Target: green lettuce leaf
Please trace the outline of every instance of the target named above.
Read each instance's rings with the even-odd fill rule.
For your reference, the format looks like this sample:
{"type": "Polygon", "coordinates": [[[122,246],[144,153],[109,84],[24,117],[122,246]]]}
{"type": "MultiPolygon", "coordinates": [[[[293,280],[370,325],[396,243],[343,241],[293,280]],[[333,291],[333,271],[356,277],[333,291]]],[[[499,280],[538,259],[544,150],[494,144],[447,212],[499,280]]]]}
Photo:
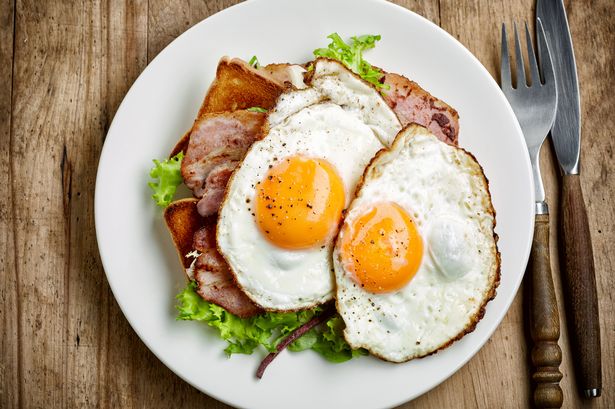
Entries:
{"type": "Polygon", "coordinates": [[[148,186],[154,191],[152,198],[156,201],[157,205],[164,207],[168,206],[172,200],[177,188],[177,186],[183,182],[181,174],[181,163],[184,156],[183,151],[171,158],[161,162],[155,159],[153,161],[155,165],[151,170],[149,175],[155,181],[148,182],[148,186]]]}
{"type": "Polygon", "coordinates": [[[291,351],[296,352],[305,351],[303,350],[311,349],[318,341],[319,335],[314,329],[309,331],[300,337],[286,347],[291,351]]]}
{"type": "Polygon", "coordinates": [[[260,64],[256,55],[253,55],[249,61],[248,64],[253,67],[257,69],[261,68],[260,67],[260,64]]]}
{"type": "MultiPolygon", "coordinates": [[[[322,312],[321,307],[298,312],[282,313],[266,313],[250,318],[240,318],[212,303],[203,300],[196,292],[196,282],[190,282],[186,288],[177,295],[177,301],[178,319],[200,321],[216,329],[220,337],[228,343],[225,352],[229,356],[235,353],[250,354],[258,347],[262,345],[268,352],[273,352],[278,344],[289,334],[318,314],[322,312]]],[[[357,356],[366,354],[365,350],[352,350],[343,337],[344,322],[337,315],[328,320],[326,324],[311,330],[290,344],[288,349],[296,352],[311,349],[319,353],[332,362],[343,362],[357,356]]]]}
{"type": "Polygon", "coordinates": [[[315,328],[311,330],[303,336],[292,343],[288,348],[292,351],[301,351],[309,348],[317,352],[329,361],[336,363],[344,362],[358,356],[366,355],[369,353],[364,349],[359,349],[353,350],[343,337],[344,323],[340,316],[336,314],[327,321],[325,325],[315,328]]]}
{"type": "Polygon", "coordinates": [[[248,108],[247,111],[253,112],[257,112],[266,113],[267,111],[267,110],[261,107],[256,106],[254,107],[248,108]]]}
{"type": "Polygon", "coordinates": [[[374,67],[363,59],[363,51],[374,48],[376,42],[381,39],[381,35],[369,35],[355,36],[351,37],[351,43],[347,44],[337,33],[333,33],[326,37],[332,40],[327,48],[318,48],[312,53],[317,57],[325,57],[338,60],[347,66],[347,67],[367,81],[373,84],[380,89],[389,89],[388,85],[383,84],[380,82],[385,74],[379,69],[374,67]]]}

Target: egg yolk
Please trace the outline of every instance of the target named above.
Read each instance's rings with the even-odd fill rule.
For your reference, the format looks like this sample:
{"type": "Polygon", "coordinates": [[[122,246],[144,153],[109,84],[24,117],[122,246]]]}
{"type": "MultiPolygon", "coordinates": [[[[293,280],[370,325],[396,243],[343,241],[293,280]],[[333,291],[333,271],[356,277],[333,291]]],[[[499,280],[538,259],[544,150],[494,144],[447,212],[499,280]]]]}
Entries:
{"type": "Polygon", "coordinates": [[[296,156],[292,156],[271,167],[263,180],[257,184],[256,205],[255,217],[261,231],[269,241],[280,247],[290,249],[302,249],[324,244],[334,236],[340,222],[345,203],[344,184],[334,168],[327,160],[296,156]]]}
{"type": "Polygon", "coordinates": [[[423,253],[423,241],[411,217],[398,204],[386,202],[378,204],[364,213],[351,224],[346,223],[343,228],[341,247],[342,262],[353,275],[356,280],[365,290],[375,293],[382,293],[395,291],[405,286],[415,275],[420,265],[423,253]]]}

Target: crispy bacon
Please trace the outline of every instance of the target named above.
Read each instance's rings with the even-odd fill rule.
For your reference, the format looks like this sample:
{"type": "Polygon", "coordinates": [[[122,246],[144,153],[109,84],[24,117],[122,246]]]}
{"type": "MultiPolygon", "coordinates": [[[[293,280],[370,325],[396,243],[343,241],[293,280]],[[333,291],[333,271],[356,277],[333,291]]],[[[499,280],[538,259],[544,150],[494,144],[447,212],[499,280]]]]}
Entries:
{"type": "Polygon", "coordinates": [[[384,83],[390,86],[384,97],[387,103],[395,112],[402,123],[405,126],[413,122],[426,127],[435,135],[443,141],[456,146],[458,142],[458,137],[459,125],[458,121],[459,117],[456,111],[444,102],[433,96],[423,89],[416,83],[403,76],[397,74],[387,73],[384,78],[384,83]]]}
{"type": "Polygon", "coordinates": [[[223,200],[226,186],[231,175],[238,163],[238,161],[230,161],[216,166],[208,175],[205,183],[206,189],[204,189],[203,195],[196,206],[200,215],[210,215],[217,212],[221,203],[223,200]]]}
{"type": "Polygon", "coordinates": [[[242,160],[247,150],[257,138],[266,115],[259,112],[242,111],[238,111],[203,115],[194,124],[181,168],[182,176],[187,187],[191,189],[196,197],[201,199],[198,205],[198,212],[205,217],[216,213],[222,200],[225,187],[232,172],[240,160],[242,160]]]}

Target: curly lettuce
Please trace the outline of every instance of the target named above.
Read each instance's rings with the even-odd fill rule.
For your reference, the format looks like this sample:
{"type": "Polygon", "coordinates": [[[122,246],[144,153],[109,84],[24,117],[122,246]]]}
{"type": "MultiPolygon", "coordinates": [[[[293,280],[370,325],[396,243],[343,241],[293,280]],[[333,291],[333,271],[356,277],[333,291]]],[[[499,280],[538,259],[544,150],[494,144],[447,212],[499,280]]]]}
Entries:
{"type": "Polygon", "coordinates": [[[327,48],[318,48],[313,51],[314,57],[325,57],[337,60],[341,62],[364,79],[374,85],[379,89],[389,89],[388,85],[381,83],[384,73],[379,69],[373,66],[363,59],[363,51],[371,49],[375,47],[375,43],[381,39],[381,35],[369,35],[355,36],[351,37],[351,43],[347,44],[337,33],[333,33],[328,36],[331,41],[327,48]]]}
{"type": "Polygon", "coordinates": [[[183,152],[181,152],[171,158],[161,162],[155,159],[153,161],[155,165],[151,170],[149,174],[154,181],[148,182],[148,186],[154,191],[152,197],[156,202],[158,206],[165,207],[169,205],[172,201],[178,185],[182,183],[183,181],[181,174],[181,163],[184,156],[183,152]]]}
{"type": "Polygon", "coordinates": [[[248,64],[254,68],[259,69],[261,66],[256,55],[253,55],[249,61],[248,64]]]}
{"type": "MultiPolygon", "coordinates": [[[[219,336],[228,343],[224,351],[229,356],[236,353],[251,354],[257,347],[262,346],[269,352],[274,352],[278,344],[288,335],[322,311],[320,307],[304,311],[284,313],[275,313],[271,312],[248,318],[240,318],[230,313],[223,308],[202,299],[196,292],[196,282],[190,282],[185,289],[177,295],[178,320],[191,320],[203,322],[217,330],[219,336]]],[[[336,315],[327,321],[325,325],[313,329],[288,346],[291,351],[300,351],[311,349],[317,352],[331,362],[343,362],[357,356],[366,354],[365,350],[352,350],[343,337],[342,333],[344,325],[340,317],[336,315]]]]}
{"type": "Polygon", "coordinates": [[[358,356],[366,355],[369,353],[364,349],[352,349],[343,336],[344,323],[340,316],[336,314],[331,318],[322,326],[314,328],[299,338],[289,345],[288,349],[295,352],[311,349],[317,352],[330,362],[339,363],[349,360],[358,356]]]}
{"type": "Polygon", "coordinates": [[[257,112],[264,113],[268,112],[267,110],[261,107],[255,106],[253,107],[247,108],[247,111],[253,112],[257,112]]]}

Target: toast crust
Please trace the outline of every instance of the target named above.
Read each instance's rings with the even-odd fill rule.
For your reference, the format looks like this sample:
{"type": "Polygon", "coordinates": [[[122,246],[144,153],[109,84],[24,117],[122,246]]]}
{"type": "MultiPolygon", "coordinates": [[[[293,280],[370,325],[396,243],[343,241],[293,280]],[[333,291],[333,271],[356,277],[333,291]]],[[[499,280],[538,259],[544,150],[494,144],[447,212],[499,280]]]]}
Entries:
{"type": "Polygon", "coordinates": [[[198,200],[193,198],[176,200],[164,209],[164,218],[168,229],[180,259],[180,262],[186,272],[193,260],[185,256],[193,250],[193,239],[195,232],[206,224],[206,219],[200,216],[197,210],[197,204],[198,200]]]}
{"type": "Polygon", "coordinates": [[[241,59],[224,56],[219,61],[215,78],[210,87],[198,113],[198,117],[206,113],[229,111],[258,107],[269,109],[274,105],[277,98],[286,88],[265,71],[256,69],[241,59]]]}
{"type": "Polygon", "coordinates": [[[177,142],[171,151],[169,157],[173,157],[180,152],[185,152],[188,146],[190,135],[195,124],[206,114],[228,112],[255,107],[269,109],[274,106],[279,96],[286,90],[290,88],[292,84],[280,83],[272,73],[280,69],[286,68],[292,64],[271,64],[260,69],[255,69],[239,58],[225,57],[220,58],[217,69],[216,77],[210,86],[192,126],[177,142]]]}
{"type": "Polygon", "coordinates": [[[192,130],[192,128],[189,129],[189,130],[185,132],[183,136],[180,138],[171,151],[169,155],[169,159],[181,152],[185,153],[188,146],[189,141],[192,130]]]}

